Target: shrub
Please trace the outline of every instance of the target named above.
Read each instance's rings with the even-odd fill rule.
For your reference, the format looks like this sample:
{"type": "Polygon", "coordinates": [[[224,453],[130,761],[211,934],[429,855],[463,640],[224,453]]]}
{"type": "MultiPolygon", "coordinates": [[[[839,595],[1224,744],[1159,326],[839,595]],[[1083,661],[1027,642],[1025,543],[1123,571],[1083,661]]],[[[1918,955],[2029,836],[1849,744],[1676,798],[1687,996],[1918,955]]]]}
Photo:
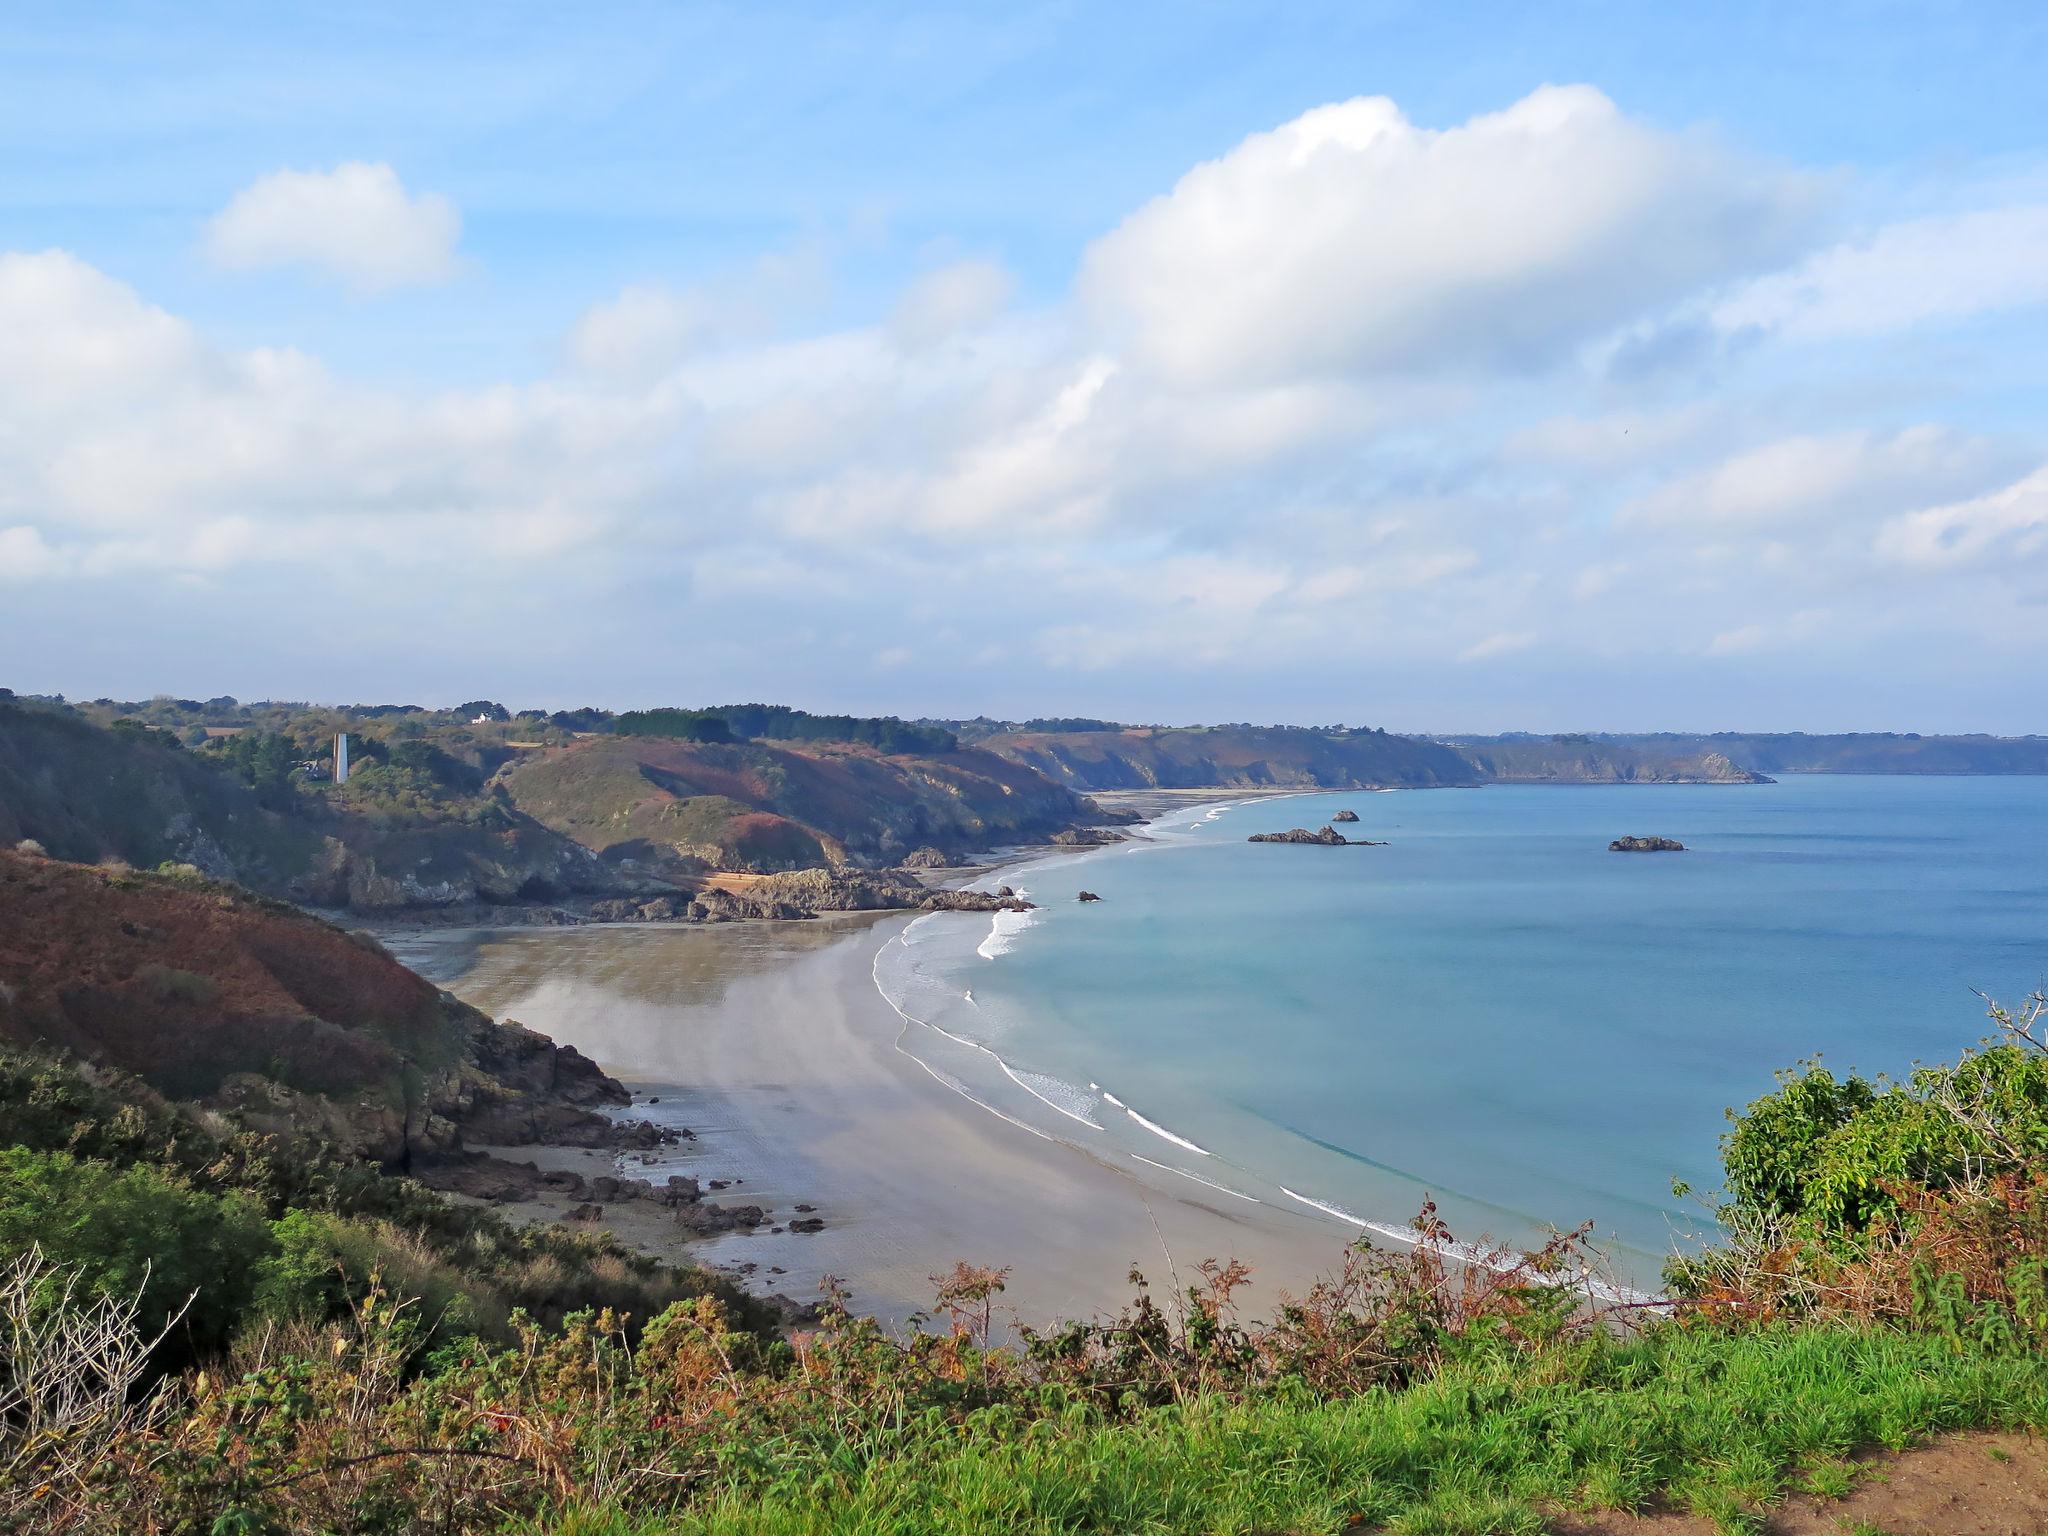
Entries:
{"type": "Polygon", "coordinates": [[[138,1321],[146,1328],[159,1324],[194,1298],[175,1337],[187,1355],[217,1349],[227,1341],[247,1304],[258,1264],[271,1250],[270,1234],[258,1208],[244,1197],[207,1195],[148,1167],[121,1168],[59,1152],[39,1152],[17,1147],[0,1149],[0,1259],[10,1259],[38,1246],[57,1269],[73,1270],[102,1294],[139,1299],[138,1321]]]}

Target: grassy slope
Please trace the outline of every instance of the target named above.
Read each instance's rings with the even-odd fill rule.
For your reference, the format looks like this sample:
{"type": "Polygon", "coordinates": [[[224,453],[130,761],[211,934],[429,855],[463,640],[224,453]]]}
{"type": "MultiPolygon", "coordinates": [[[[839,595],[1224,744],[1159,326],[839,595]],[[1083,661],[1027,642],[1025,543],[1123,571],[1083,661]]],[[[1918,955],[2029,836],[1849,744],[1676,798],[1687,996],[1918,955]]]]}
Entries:
{"type": "Polygon", "coordinates": [[[657,738],[591,738],[567,748],[532,755],[507,769],[500,780],[519,809],[596,850],[681,848],[714,863],[771,869],[840,861],[848,852],[885,857],[928,843],[962,848],[1037,837],[1088,817],[1075,796],[1011,762],[977,750],[925,756],[890,756],[859,746],[810,743],[801,748],[768,744],[708,745],[657,738]]]}
{"type": "Polygon", "coordinates": [[[765,1497],[753,1482],[687,1519],[637,1523],[626,1510],[593,1508],[548,1526],[576,1536],[669,1532],[724,1536],[824,1536],[839,1533],[1333,1532],[1355,1525],[1401,1532],[1539,1532],[1544,1510],[1667,1503],[1711,1516],[1727,1531],[1754,1530],[1751,1512],[1808,1483],[1840,1486],[1846,1452],[1877,1444],[1897,1446],[1947,1428],[2048,1426],[2048,1367],[2037,1354],[1977,1354],[1938,1338],[1815,1327],[1743,1334],[1667,1327],[1634,1341],[1455,1369],[1424,1385],[1347,1400],[1190,1405],[1119,1426],[1083,1421],[1021,1433],[993,1415],[973,1433],[904,1426],[887,1453],[869,1462],[749,1469],[780,1477],[765,1497]]]}

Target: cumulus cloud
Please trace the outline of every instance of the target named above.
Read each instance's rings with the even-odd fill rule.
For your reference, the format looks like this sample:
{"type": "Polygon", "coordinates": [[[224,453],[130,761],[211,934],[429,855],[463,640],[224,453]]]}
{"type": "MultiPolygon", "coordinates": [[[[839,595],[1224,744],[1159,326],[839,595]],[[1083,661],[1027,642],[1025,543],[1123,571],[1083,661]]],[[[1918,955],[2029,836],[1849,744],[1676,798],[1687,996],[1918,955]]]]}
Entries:
{"type": "Polygon", "coordinates": [[[2038,203],[1986,209],[1890,224],[1863,238],[1818,252],[1787,271],[1762,276],[1718,304],[1712,315],[1723,330],[1764,329],[1802,340],[1874,334],[2012,308],[2048,303],[2048,204],[2038,203]]]}
{"type": "Polygon", "coordinates": [[[437,194],[410,195],[389,163],[346,162],[329,171],[284,170],[265,175],[238,193],[208,225],[205,246],[214,263],[231,270],[303,267],[367,293],[444,281],[455,273],[460,219],[453,202],[437,194]]]}
{"type": "Polygon", "coordinates": [[[1014,291],[1015,279],[999,262],[971,259],[952,263],[921,275],[904,293],[890,317],[889,331],[900,346],[914,350],[936,345],[961,333],[982,328],[1000,314],[1014,291]]]}
{"type": "Polygon", "coordinates": [[[1705,471],[1678,477],[1622,508],[1624,523],[1713,533],[1738,528],[1777,528],[1791,522],[1847,514],[1869,517],[1954,491],[1960,484],[1980,483],[1998,459],[1991,443],[1925,424],[1887,435],[1865,431],[1788,437],[1746,449],[1705,471]]]}
{"type": "MultiPolygon", "coordinates": [[[[2024,422],[1995,439],[1954,426],[1843,430],[1879,402],[1887,422],[1909,418],[1919,383],[1826,364],[1814,379],[1772,374],[1768,341],[1710,382],[1669,358],[1652,385],[1617,382],[1616,338],[1704,324],[1730,294],[1761,304],[1757,270],[1797,259],[1814,183],[1628,118],[1596,92],[1566,87],[1441,131],[1414,126],[1386,101],[1339,102],[1245,141],[1103,235],[1065,298],[1020,305],[1002,265],[979,258],[926,271],[856,323],[804,326],[829,275],[802,249],[688,284],[651,276],[596,301],[559,341],[559,368],[531,379],[434,389],[341,377],[302,351],[226,346],[85,262],[59,251],[0,256],[0,622],[70,582],[125,582],[145,592],[244,578],[244,590],[346,592],[349,613],[411,616],[402,595],[455,625],[561,602],[573,625],[609,625],[606,655],[668,654],[648,639],[686,612],[694,657],[749,668],[773,656],[807,687],[888,687],[921,708],[935,679],[964,704],[1007,660],[1093,676],[1142,662],[1149,677],[1236,675],[1263,692],[1343,669],[1481,697],[1516,668],[1483,665],[1539,648],[1547,674],[1590,659],[1677,657],[1739,683],[1885,612],[1938,613],[1956,629],[2035,634],[2045,618],[1984,604],[1977,575],[2037,556],[2048,533],[2048,469],[2024,422]],[[979,600],[972,637],[937,643],[965,592],[979,600]]],[[[264,247],[368,287],[447,267],[456,246],[452,210],[436,259],[369,267],[309,242],[264,247]]],[[[1805,336],[1819,283],[1761,326],[1805,336]]]]}
{"type": "Polygon", "coordinates": [[[1961,570],[2033,561],[2048,553],[2048,465],[1990,495],[1906,514],[1888,521],[1878,533],[1875,546],[1881,557],[1897,565],[1927,571],[1961,570]]]}
{"type": "Polygon", "coordinates": [[[221,569],[250,560],[306,560],[347,549],[401,559],[447,542],[478,558],[506,559],[569,545],[583,531],[650,495],[668,471],[660,445],[673,440],[680,418],[660,401],[603,398],[548,384],[417,395],[343,384],[303,353],[217,348],[119,283],[63,252],[0,258],[0,409],[0,498],[0,513],[76,550],[69,566],[82,574],[125,568],[221,569]]]}
{"type": "Polygon", "coordinates": [[[1414,126],[1388,98],[1361,98],[1317,108],[1198,167],[1095,244],[1085,259],[1081,292],[1096,320],[1165,377],[1185,383],[1453,366],[1527,367],[1712,281],[1765,269],[1791,255],[1815,200],[1812,183],[1791,174],[1749,166],[1709,142],[1663,132],[1626,117],[1597,89],[1545,86],[1507,109],[1441,131],[1414,126]]]}

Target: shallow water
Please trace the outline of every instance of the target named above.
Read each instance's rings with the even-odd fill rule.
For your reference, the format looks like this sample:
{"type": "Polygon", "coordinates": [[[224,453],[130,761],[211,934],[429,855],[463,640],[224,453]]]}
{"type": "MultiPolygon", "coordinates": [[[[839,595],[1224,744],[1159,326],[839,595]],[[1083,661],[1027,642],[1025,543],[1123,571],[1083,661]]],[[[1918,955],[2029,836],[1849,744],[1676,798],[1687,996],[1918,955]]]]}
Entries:
{"type": "Polygon", "coordinates": [[[1177,811],[1145,841],[999,875],[1045,905],[1027,924],[952,913],[920,919],[882,952],[876,980],[907,1017],[933,1025],[913,1039],[935,1070],[994,1109],[1109,1156],[1142,1159],[1248,1200],[1325,1209],[1395,1230],[1432,1194],[1459,1233],[1515,1240],[1590,1219],[1637,1278],[1703,1225],[1698,1204],[1673,1197],[1673,1178],[1712,1188],[1725,1109],[1770,1090],[1774,1071],[1812,1054],[1875,1073],[1950,1055],[1988,1028],[1976,990],[2015,999],[2048,977],[2048,779],[1805,777],[1767,786],[1491,787],[1476,791],[1319,794],[1177,811]],[[1362,817],[1343,831],[1390,845],[1352,849],[1248,845],[1248,833],[1322,824],[1344,806],[1362,817]],[[1612,855],[1607,841],[1629,832],[1679,837],[1684,854],[1612,855]]]}

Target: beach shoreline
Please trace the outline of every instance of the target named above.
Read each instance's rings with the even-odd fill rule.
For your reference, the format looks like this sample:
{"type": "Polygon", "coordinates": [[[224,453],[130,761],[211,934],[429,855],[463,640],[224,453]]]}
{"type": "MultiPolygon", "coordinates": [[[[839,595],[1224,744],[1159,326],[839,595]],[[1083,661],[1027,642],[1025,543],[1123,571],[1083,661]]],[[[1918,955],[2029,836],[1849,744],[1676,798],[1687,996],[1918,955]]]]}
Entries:
{"type": "MultiPolygon", "coordinates": [[[[809,1301],[828,1275],[845,1284],[855,1308],[894,1321],[930,1304],[934,1277],[963,1262],[1009,1269],[1004,1302],[1011,1317],[1033,1325],[1113,1313],[1134,1296],[1128,1273],[1142,1269],[1156,1294],[1190,1284],[1203,1260],[1239,1259],[1253,1267],[1247,1305],[1262,1315],[1336,1266],[1357,1231],[1334,1218],[1209,1192],[1176,1171],[1097,1154],[983,1105],[904,1045],[914,1023],[886,998],[875,980],[875,961],[915,918],[887,913],[708,927],[637,925],[412,935],[403,957],[466,1000],[584,1050],[633,1091],[629,1116],[692,1132],[695,1138],[660,1150],[601,1154],[542,1148],[485,1148],[506,1159],[661,1181],[672,1173],[696,1177],[714,1202],[761,1204],[769,1216],[759,1227],[704,1237],[687,1233],[653,1203],[609,1205],[597,1222],[645,1253],[723,1268],[755,1290],[809,1301]],[[790,1231],[800,1205],[822,1231],[790,1231]]],[[[945,870],[950,880],[983,881],[1005,869],[1096,851],[1031,848],[987,867],[945,870]]],[[[562,1220],[570,1202],[545,1196],[506,1209],[515,1219],[562,1220]]],[[[1170,808],[1263,797],[1257,794],[1175,795],[1170,808]]]]}

